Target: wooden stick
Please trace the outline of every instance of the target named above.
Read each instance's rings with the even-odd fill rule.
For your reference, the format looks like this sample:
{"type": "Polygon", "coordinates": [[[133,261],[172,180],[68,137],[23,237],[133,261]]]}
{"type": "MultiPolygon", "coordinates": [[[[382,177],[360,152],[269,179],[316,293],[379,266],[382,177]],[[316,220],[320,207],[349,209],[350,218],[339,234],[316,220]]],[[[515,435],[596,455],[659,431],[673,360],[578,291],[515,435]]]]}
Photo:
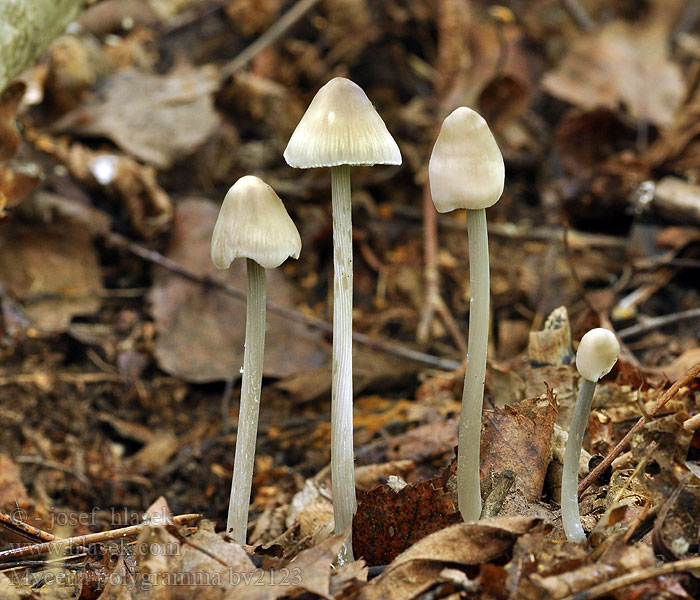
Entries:
{"type": "Polygon", "coordinates": [[[673,398],[682,387],[688,385],[700,372],[700,362],[694,365],[661,396],[648,412],[648,414],[641,417],[616,446],[612,449],[601,463],[592,470],[580,483],[578,487],[578,493],[579,497],[611,464],[616,457],[622,453],[632,436],[636,433],[647,423],[649,419],[655,416],[667,402],[673,398]]]}
{"type": "MultiPolygon", "coordinates": [[[[29,556],[39,556],[49,554],[67,553],[74,550],[82,550],[84,546],[95,543],[100,543],[122,538],[137,536],[148,523],[141,524],[102,532],[61,539],[55,539],[51,541],[11,549],[0,552],[0,562],[10,561],[29,556]]],[[[200,518],[201,514],[186,514],[173,517],[173,522],[177,525],[182,525],[200,518]]]]}

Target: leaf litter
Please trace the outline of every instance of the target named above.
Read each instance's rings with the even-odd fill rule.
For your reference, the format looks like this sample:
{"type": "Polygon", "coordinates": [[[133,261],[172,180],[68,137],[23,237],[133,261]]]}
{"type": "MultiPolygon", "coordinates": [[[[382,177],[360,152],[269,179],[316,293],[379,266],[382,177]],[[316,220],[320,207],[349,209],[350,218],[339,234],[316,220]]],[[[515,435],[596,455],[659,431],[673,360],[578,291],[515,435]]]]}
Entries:
{"type": "Polygon", "coordinates": [[[365,0],[118,3],[106,0],[80,17],[84,32],[66,34],[0,100],[0,310],[0,482],[0,593],[3,597],[128,598],[440,598],[695,597],[698,537],[698,380],[685,374],[698,363],[698,155],[697,19],[682,0],[611,4],[541,0],[499,7],[460,0],[373,3],[365,0]],[[208,244],[219,201],[232,181],[252,171],[275,186],[303,234],[301,261],[268,273],[270,300],[298,315],[328,319],[331,243],[327,175],[290,173],[280,155],[312,92],[334,75],[349,76],[365,88],[399,142],[406,164],[399,170],[357,171],[355,230],[356,330],[381,343],[371,349],[355,343],[355,432],[358,508],[352,540],[358,560],[340,567],[332,563],[345,536],[333,536],[329,459],[330,335],[316,322],[268,313],[267,352],[248,547],[235,544],[222,535],[235,440],[235,403],[221,402],[242,361],[244,302],[206,283],[213,277],[244,293],[241,264],[219,274],[210,266],[208,244]],[[389,343],[458,363],[464,358],[447,316],[466,330],[469,288],[463,217],[440,216],[437,262],[422,269],[423,245],[430,237],[420,203],[426,159],[441,117],[460,104],[472,105],[488,118],[504,152],[509,175],[505,194],[490,218],[494,334],[486,382],[481,459],[484,519],[462,524],[456,506],[454,471],[463,368],[441,370],[391,355],[389,343]],[[563,447],[579,381],[572,363],[576,342],[588,328],[613,326],[625,345],[623,359],[598,387],[579,471],[581,517],[589,542],[586,547],[565,542],[558,507],[563,447]],[[83,551],[16,563],[1,554],[16,544],[119,530],[121,511],[144,527],[118,545],[96,540],[83,551]],[[431,266],[437,268],[444,307],[421,329],[431,266]],[[582,479],[613,451],[620,455],[596,479],[582,479]],[[15,516],[46,531],[18,537],[15,516]],[[271,31],[278,33],[248,56],[237,54],[271,31]],[[177,525],[177,513],[201,512],[206,519],[177,525]],[[658,410],[658,399],[680,378],[684,382],[658,410]],[[635,425],[628,446],[616,448],[635,425]]]}

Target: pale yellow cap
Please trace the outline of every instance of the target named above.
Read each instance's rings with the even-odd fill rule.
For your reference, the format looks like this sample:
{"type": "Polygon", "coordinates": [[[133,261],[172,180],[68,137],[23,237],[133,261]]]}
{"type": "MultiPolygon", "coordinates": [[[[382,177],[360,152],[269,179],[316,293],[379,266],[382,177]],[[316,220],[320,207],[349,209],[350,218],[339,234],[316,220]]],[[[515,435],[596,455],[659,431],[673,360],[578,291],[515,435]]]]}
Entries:
{"type": "Polygon", "coordinates": [[[402,161],[399,148],[363,90],[355,83],[341,76],[331,80],[317,92],[292,135],[284,153],[284,158],[290,166],[298,168],[330,167],[341,165],[363,165],[386,164],[399,165],[402,161]]]}
{"type": "Polygon", "coordinates": [[[267,269],[277,267],[289,257],[298,258],[301,248],[301,240],[296,227],[273,188],[255,176],[243,176],[231,187],[224,198],[214,229],[211,242],[211,258],[217,269],[227,269],[235,258],[242,257],[251,258],[267,269]]]}
{"type": "Polygon", "coordinates": [[[437,211],[441,213],[448,212],[458,208],[471,209],[488,208],[498,201],[503,191],[505,174],[503,157],[486,122],[478,113],[467,107],[460,107],[453,111],[444,121],[432,152],[429,164],[429,178],[432,198],[437,211]]]}
{"type": "Polygon", "coordinates": [[[611,331],[601,328],[596,328],[587,332],[581,339],[576,356],[576,365],[581,376],[588,380],[595,382],[611,370],[618,358],[620,350],[619,342],[611,331]]]}

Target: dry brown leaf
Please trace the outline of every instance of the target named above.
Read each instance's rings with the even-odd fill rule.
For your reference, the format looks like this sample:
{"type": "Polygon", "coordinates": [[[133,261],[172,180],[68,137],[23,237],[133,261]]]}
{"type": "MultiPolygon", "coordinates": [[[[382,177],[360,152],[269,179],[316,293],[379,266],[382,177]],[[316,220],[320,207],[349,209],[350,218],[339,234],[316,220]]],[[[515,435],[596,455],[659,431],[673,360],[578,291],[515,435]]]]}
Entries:
{"type": "Polygon", "coordinates": [[[172,599],[188,600],[194,597],[206,600],[223,597],[242,581],[245,574],[253,575],[252,582],[258,578],[254,576],[256,568],[243,548],[238,544],[226,542],[218,535],[201,525],[197,533],[187,539],[188,543],[182,547],[182,564],[183,584],[176,587],[173,591],[172,599]],[[206,553],[199,549],[205,549],[206,553]]]}
{"type": "Polygon", "coordinates": [[[398,460],[411,460],[418,464],[430,459],[441,458],[448,454],[453,455],[453,450],[457,442],[458,419],[446,419],[418,427],[396,437],[366,445],[357,449],[356,458],[359,464],[378,464],[384,462],[398,460]]]}
{"type": "Polygon", "coordinates": [[[29,501],[29,497],[26,489],[20,478],[20,472],[16,465],[7,454],[0,453],[0,510],[7,511],[11,511],[18,507],[26,506],[29,501]]]}
{"type": "Polygon", "coordinates": [[[7,87],[0,96],[0,160],[8,160],[14,156],[18,148],[21,138],[16,126],[15,117],[20,104],[26,90],[26,84],[21,81],[17,81],[7,87]]]}
{"type": "Polygon", "coordinates": [[[408,600],[417,596],[429,586],[439,580],[441,571],[447,566],[459,565],[463,566],[480,565],[499,557],[512,548],[519,536],[527,533],[540,523],[540,519],[525,517],[505,517],[470,523],[460,523],[439,531],[419,541],[394,560],[383,574],[368,584],[361,592],[359,597],[363,600],[408,600]]]}
{"type": "Polygon", "coordinates": [[[70,131],[80,135],[106,135],[126,152],[141,160],[160,168],[166,168],[190,154],[205,141],[218,125],[219,119],[213,107],[212,93],[218,88],[218,82],[211,70],[204,68],[183,73],[164,75],[152,75],[129,69],[117,72],[105,80],[103,101],[75,109],[54,125],[54,129],[61,132],[70,131]]]}
{"type": "Polygon", "coordinates": [[[553,95],[586,110],[591,110],[602,107],[616,110],[624,107],[632,117],[661,127],[670,125],[675,111],[683,97],[684,85],[680,70],[669,58],[668,45],[668,31],[655,20],[650,19],[644,22],[632,23],[621,21],[612,21],[593,33],[581,36],[556,68],[545,75],[542,82],[544,89],[553,95]]]}
{"type": "Polygon", "coordinates": [[[57,221],[48,225],[34,223],[26,225],[14,221],[0,223],[0,282],[16,298],[22,302],[26,313],[35,328],[44,332],[59,332],[65,330],[73,316],[91,314],[99,309],[102,286],[101,274],[95,249],[89,232],[83,226],[67,221],[57,221]]]}
{"type": "MultiPolygon", "coordinates": [[[[225,380],[239,372],[244,348],[245,320],[245,302],[212,289],[208,289],[160,269],[155,275],[153,287],[149,295],[157,333],[155,355],[160,367],[167,372],[191,381],[200,382],[225,380]]],[[[245,291],[245,260],[235,260],[229,270],[217,271],[210,260],[210,239],[218,212],[217,205],[207,200],[190,198],[182,201],[177,206],[170,241],[165,255],[192,271],[226,281],[238,289],[245,291]]],[[[320,335],[300,324],[291,322],[268,311],[264,372],[266,376],[281,377],[318,367],[326,362],[327,352],[320,342],[320,335]]],[[[267,299],[279,305],[289,307],[291,303],[291,289],[281,269],[267,269],[267,299]]]]}
{"type": "Polygon", "coordinates": [[[515,472],[517,484],[529,501],[537,501],[541,497],[546,473],[550,460],[550,442],[557,413],[557,405],[550,388],[546,396],[524,400],[502,409],[497,408],[493,411],[485,411],[484,419],[485,423],[481,444],[482,461],[481,466],[482,476],[489,472],[498,473],[508,468],[515,472]]]}
{"type": "Polygon", "coordinates": [[[285,567],[277,570],[267,570],[256,573],[257,585],[251,585],[241,586],[236,589],[235,598],[242,600],[273,600],[294,593],[299,590],[305,590],[320,597],[333,600],[329,594],[332,563],[336,560],[339,551],[345,540],[345,535],[341,534],[328,539],[315,546],[303,551],[285,567]]]}
{"type": "Polygon", "coordinates": [[[356,557],[361,557],[371,566],[388,564],[398,555],[419,540],[434,532],[460,521],[461,518],[451,498],[436,482],[431,480],[408,486],[397,492],[386,486],[380,486],[368,492],[363,498],[353,519],[352,538],[353,549],[356,557]]]}

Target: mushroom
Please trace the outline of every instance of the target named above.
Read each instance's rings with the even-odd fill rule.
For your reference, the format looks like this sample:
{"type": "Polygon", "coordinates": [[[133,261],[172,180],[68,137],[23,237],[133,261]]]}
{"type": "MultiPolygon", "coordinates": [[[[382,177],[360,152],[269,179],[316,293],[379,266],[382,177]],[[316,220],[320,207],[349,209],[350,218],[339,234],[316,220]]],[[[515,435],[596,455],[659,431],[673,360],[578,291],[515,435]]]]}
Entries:
{"type": "Polygon", "coordinates": [[[568,540],[574,542],[582,542],[587,540],[580,521],[578,502],[578,465],[582,447],[582,443],[592,403],[597,381],[611,370],[618,358],[620,346],[615,336],[611,331],[601,328],[596,328],[587,332],[580,341],[576,357],[576,366],[583,379],[580,385],[573,413],[565,452],[562,477],[561,508],[564,531],[568,540]]]}
{"type": "Polygon", "coordinates": [[[470,303],[467,359],[459,428],[457,481],[459,510],[465,521],[479,520],[481,510],[480,475],[480,434],[488,340],[489,314],[489,259],[485,209],[496,203],[503,192],[505,173],[503,158],[495,140],[485,120],[471,108],[461,107],[453,111],[444,121],[434,146],[429,164],[429,179],[432,198],[437,211],[442,213],[461,208],[467,209],[467,215],[470,273],[470,303]]]}
{"type": "Polygon", "coordinates": [[[247,303],[245,341],[240,405],[231,493],[226,530],[237,543],[245,544],[251,490],[263,369],[266,311],[265,269],[277,267],[289,257],[298,258],[301,248],[301,239],[281,200],[270,186],[255,176],[243,176],[231,187],[224,198],[214,229],[211,242],[211,258],[217,269],[226,269],[236,257],[245,257],[247,270],[247,303]]]}
{"type": "Polygon", "coordinates": [[[353,457],[352,302],[353,283],[350,166],[382,164],[401,165],[401,155],[398,147],[382,120],[361,88],[350,80],[339,77],[331,80],[318,91],[293,133],[284,152],[284,158],[290,166],[298,168],[331,167],[334,262],[334,298],[333,321],[331,433],[331,461],[332,491],[336,534],[350,530],[356,506],[353,457]]]}

